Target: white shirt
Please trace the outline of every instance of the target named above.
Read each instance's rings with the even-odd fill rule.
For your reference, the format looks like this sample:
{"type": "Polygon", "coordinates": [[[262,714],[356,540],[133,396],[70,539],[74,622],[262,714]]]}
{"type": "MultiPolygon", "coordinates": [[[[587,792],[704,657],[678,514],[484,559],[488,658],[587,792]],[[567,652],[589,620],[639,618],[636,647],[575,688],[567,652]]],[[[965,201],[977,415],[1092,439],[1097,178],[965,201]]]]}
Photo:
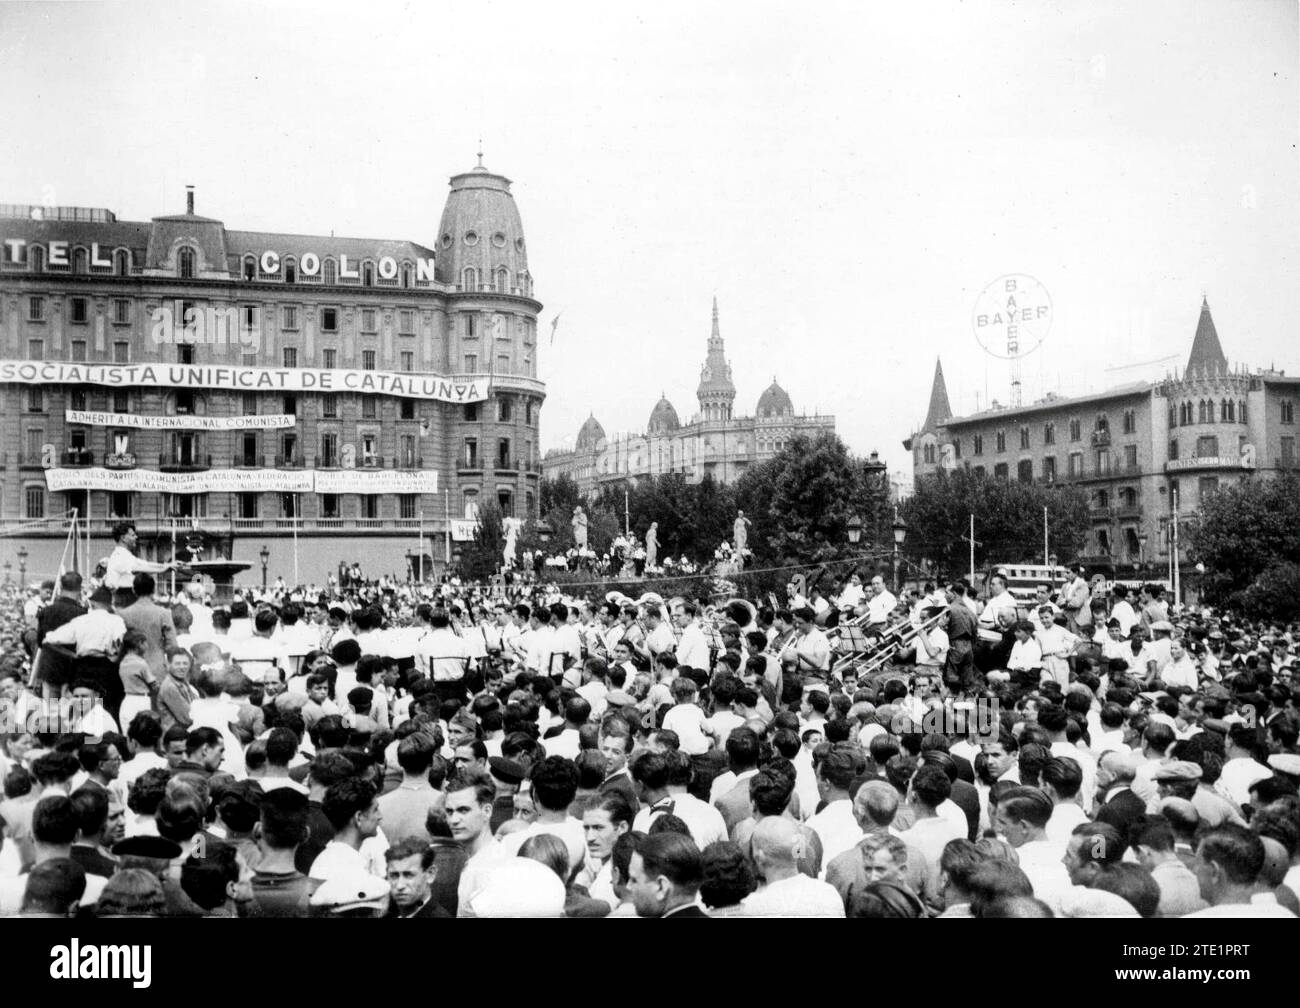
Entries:
{"type": "Polygon", "coordinates": [[[1127,638],[1130,634],[1133,627],[1139,620],[1131,604],[1126,600],[1116,602],[1111,611],[1111,618],[1119,620],[1122,636],[1127,638]]]}
{"type": "Polygon", "coordinates": [[[370,872],[370,866],[361,852],[339,841],[331,840],[313,862],[308,873],[309,877],[323,882],[335,878],[344,878],[370,872]]]}
{"type": "Polygon", "coordinates": [[[574,729],[565,729],[556,736],[549,738],[542,738],[540,741],[546,752],[547,756],[560,756],[575,761],[580,749],[580,736],[578,731],[574,729]]]}
{"type": "Polygon", "coordinates": [[[823,631],[814,626],[805,634],[798,636],[795,641],[795,652],[798,659],[797,671],[805,673],[811,670],[825,670],[829,668],[830,660],[830,647],[828,639],[823,631]]]}
{"type": "Polygon", "coordinates": [[[868,597],[866,601],[867,611],[867,622],[879,624],[887,622],[890,615],[897,604],[897,598],[889,591],[885,589],[878,594],[868,597]]]}
{"type": "Polygon", "coordinates": [[[1008,612],[1014,620],[1018,612],[1018,604],[1015,598],[1009,591],[1005,590],[989,599],[979,619],[980,625],[988,629],[997,629],[1000,625],[999,618],[1002,613],[1008,612]]]}
{"type": "Polygon", "coordinates": [[[1019,865],[1031,882],[1035,897],[1043,901],[1059,916],[1063,899],[1071,890],[1073,885],[1062,860],[1068,843],[1042,840],[1025,843],[1016,849],[1019,860],[1019,865]]]}
{"type": "Polygon", "coordinates": [[[1178,661],[1171,660],[1162,671],[1160,677],[1165,686],[1182,686],[1195,690],[1199,684],[1197,668],[1190,656],[1185,653],[1178,661]]]}
{"type": "Polygon", "coordinates": [[[683,666],[710,671],[710,650],[702,629],[697,622],[691,622],[683,631],[681,639],[677,644],[676,655],[679,666],[683,666]]]}
{"type": "Polygon", "coordinates": [[[1071,802],[1056,805],[1048,822],[1045,829],[1048,840],[1056,843],[1067,844],[1074,828],[1082,823],[1089,822],[1088,817],[1080,806],[1071,802]]]}
{"type": "Polygon", "coordinates": [[[463,679],[470,653],[465,641],[448,628],[431,629],[415,643],[414,660],[416,669],[436,682],[451,682],[463,679]]]}
{"type": "Polygon", "coordinates": [[[1031,637],[1022,642],[1018,640],[1013,645],[1007,663],[1007,669],[1013,671],[1031,670],[1041,668],[1042,662],[1042,654],[1038,642],[1031,637]]]}
{"type": "MultiPolygon", "coordinates": [[[[671,794],[667,800],[672,803],[672,814],[682,819],[699,849],[703,850],[709,843],[728,840],[726,824],[720,812],[712,804],[702,801],[687,793],[671,794]]],[[[634,820],[632,830],[648,833],[656,815],[664,814],[661,810],[656,811],[654,807],[640,809],[634,820]]]]}
{"type": "Polygon", "coordinates": [[[484,887],[493,870],[507,858],[498,842],[493,839],[480,850],[466,861],[461,873],[458,885],[458,916],[468,916],[472,900],[484,887]]]}
{"type": "Polygon", "coordinates": [[[845,918],[844,904],[835,888],[828,883],[797,874],[789,878],[765,885],[742,902],[744,916],[759,917],[796,917],[845,918]]]}
{"type": "Polygon", "coordinates": [[[680,751],[689,756],[696,756],[706,754],[711,749],[711,741],[705,730],[707,721],[702,710],[695,703],[675,705],[666,715],[662,727],[677,733],[680,741],[680,751]]]}
{"type": "Polygon", "coordinates": [[[1217,789],[1239,808],[1250,801],[1249,790],[1252,785],[1259,781],[1273,776],[1272,770],[1249,757],[1236,757],[1225,762],[1219,779],[1216,783],[1217,789]]]}
{"type": "Polygon", "coordinates": [[[75,617],[68,622],[48,632],[44,639],[45,643],[74,646],[77,656],[100,654],[116,658],[126,631],[125,623],[121,617],[104,609],[92,608],[89,612],[75,617]]]}
{"type": "Polygon", "coordinates": [[[517,856],[524,842],[531,837],[542,835],[552,835],[558,837],[564,843],[568,852],[570,872],[576,870],[583,862],[586,852],[585,836],[582,821],[567,815],[561,823],[534,822],[524,829],[508,834],[499,841],[502,854],[508,857],[517,856]]]}
{"type": "Polygon", "coordinates": [[[816,832],[823,845],[822,868],[821,877],[824,878],[826,867],[835,857],[851,848],[861,840],[864,834],[853,813],[853,802],[847,799],[840,799],[831,802],[821,811],[808,820],[808,826],[816,832]]]}
{"type": "Polygon", "coordinates": [[[125,546],[118,544],[112,551],[107,560],[103,584],[110,589],[128,589],[132,587],[135,572],[162,572],[166,565],[153,563],[136,558],[125,546]]]}

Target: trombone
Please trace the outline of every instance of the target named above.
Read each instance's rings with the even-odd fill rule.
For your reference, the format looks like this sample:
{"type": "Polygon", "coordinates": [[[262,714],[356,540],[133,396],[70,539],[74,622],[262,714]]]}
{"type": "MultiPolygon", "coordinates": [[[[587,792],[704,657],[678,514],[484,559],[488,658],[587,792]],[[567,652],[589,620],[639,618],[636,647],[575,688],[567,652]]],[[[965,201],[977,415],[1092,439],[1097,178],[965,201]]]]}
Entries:
{"type": "MultiPolygon", "coordinates": [[[[856,666],[859,678],[872,676],[901,651],[914,644],[920,634],[927,633],[936,626],[946,613],[946,609],[923,621],[919,626],[911,622],[910,618],[898,621],[887,629],[871,649],[847,654],[836,660],[832,666],[831,673],[842,676],[844,669],[856,666]]],[[[862,621],[856,620],[848,626],[859,625],[862,621]]]]}

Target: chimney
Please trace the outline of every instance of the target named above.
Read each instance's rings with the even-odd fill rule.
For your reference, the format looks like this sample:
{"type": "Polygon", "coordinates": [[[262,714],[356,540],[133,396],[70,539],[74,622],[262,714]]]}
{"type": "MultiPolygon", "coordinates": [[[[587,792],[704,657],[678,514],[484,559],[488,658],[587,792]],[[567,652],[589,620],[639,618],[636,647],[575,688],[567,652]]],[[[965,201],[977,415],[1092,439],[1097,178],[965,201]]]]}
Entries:
{"type": "Polygon", "coordinates": [[[187,215],[194,215],[194,185],[186,185],[186,211],[187,215]]]}

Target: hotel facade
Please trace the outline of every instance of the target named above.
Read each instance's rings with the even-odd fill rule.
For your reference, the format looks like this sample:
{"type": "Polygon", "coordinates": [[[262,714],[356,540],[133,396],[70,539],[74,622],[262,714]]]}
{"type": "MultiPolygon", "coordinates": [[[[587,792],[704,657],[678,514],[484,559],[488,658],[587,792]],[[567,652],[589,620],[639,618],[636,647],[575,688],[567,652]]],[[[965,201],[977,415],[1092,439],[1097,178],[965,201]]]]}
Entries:
{"type": "Polygon", "coordinates": [[[1207,302],[1203,300],[1186,368],[1162,382],[1125,385],[1097,394],[1066,398],[1051,394],[1037,402],[1017,408],[996,408],[964,417],[952,417],[941,364],[937,363],[925,422],[903,445],[911,452],[915,482],[942,469],[964,468],[996,480],[1079,485],[1090,495],[1090,522],[1082,562],[1131,570],[1136,564],[1155,576],[1170,569],[1173,517],[1178,513],[1178,566],[1189,589],[1188,549],[1201,501],[1219,488],[1252,476],[1296,469],[1296,408],[1300,395],[1300,379],[1278,371],[1229,365],[1207,302]]]}
{"type": "Polygon", "coordinates": [[[63,558],[70,514],[79,518],[79,560],[92,563],[109,552],[112,523],[130,518],[141,532],[141,552],[159,560],[172,556],[173,536],[194,544],[197,556],[252,563],[244,582],[260,580],[258,557],[267,550],[270,575],[319,583],[344,560],[373,573],[435,572],[471,534],[478,507],[488,499],[521,520],[536,513],[541,472],[538,431],[545,386],[537,378],[537,314],[524,233],[508,180],[482,166],[452,177],[437,237],[427,246],[408,241],[237,231],[195,213],[192,191],[184,214],[121,222],[107,209],[0,205],[0,505],[9,562],[26,567],[28,581],[52,576],[63,558]]]}

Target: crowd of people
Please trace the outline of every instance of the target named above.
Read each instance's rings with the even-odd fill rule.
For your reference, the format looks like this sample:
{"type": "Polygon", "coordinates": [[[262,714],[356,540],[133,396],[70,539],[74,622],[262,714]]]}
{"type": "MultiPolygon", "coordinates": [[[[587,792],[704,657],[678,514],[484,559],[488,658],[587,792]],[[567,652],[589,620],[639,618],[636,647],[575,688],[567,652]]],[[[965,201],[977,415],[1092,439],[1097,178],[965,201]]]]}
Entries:
{"type": "Polygon", "coordinates": [[[962,580],[894,595],[881,577],[855,571],[827,586],[790,584],[783,599],[569,597],[553,585],[369,580],[351,563],[324,587],[277,585],[216,606],[197,580],[167,594],[162,566],[134,560],[127,527],[101,578],[70,573],[37,589],[6,587],[0,639],[0,916],[749,917],[1294,917],[1300,909],[1300,779],[1295,682],[1297,628],[1168,604],[1158,584],[1133,592],[1077,577],[1018,599],[998,574],[979,590],[962,580]]]}

